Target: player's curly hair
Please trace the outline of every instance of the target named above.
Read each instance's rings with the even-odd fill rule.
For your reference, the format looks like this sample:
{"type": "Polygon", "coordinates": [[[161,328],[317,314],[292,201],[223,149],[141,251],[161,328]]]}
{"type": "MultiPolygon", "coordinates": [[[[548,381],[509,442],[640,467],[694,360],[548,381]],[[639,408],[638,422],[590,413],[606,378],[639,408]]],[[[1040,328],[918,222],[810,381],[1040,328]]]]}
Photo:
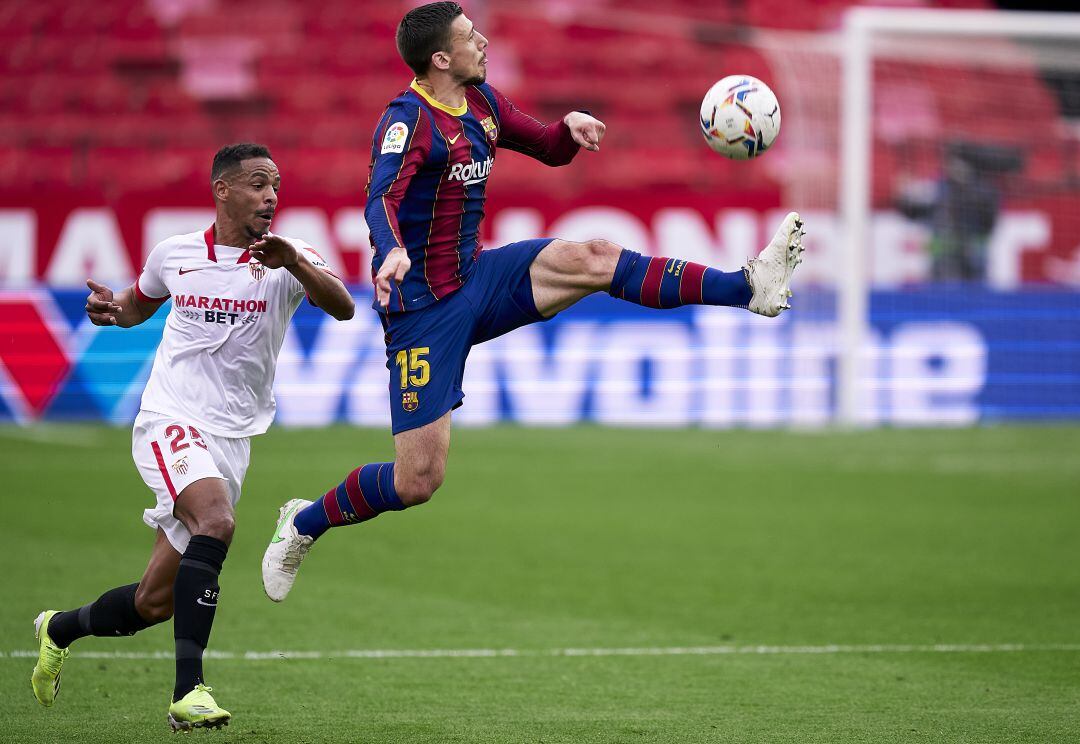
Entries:
{"type": "Polygon", "coordinates": [[[211,182],[215,181],[242,164],[243,160],[254,158],[263,158],[272,159],[270,151],[266,146],[255,143],[240,143],[224,146],[218,150],[214,157],[211,172],[211,182]]]}
{"type": "Polygon", "coordinates": [[[397,29],[396,42],[399,53],[408,66],[419,76],[426,74],[430,65],[432,55],[439,51],[449,51],[451,40],[450,28],[453,21],[464,12],[461,6],[456,2],[433,2],[413,9],[404,16],[397,29]]]}

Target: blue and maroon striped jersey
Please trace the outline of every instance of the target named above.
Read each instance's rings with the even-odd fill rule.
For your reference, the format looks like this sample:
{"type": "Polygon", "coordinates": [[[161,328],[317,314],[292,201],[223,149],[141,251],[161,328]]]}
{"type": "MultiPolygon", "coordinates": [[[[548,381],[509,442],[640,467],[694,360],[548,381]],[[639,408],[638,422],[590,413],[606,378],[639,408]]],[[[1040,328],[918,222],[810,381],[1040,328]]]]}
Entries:
{"type": "MultiPolygon", "coordinates": [[[[568,164],[579,150],[564,122],[545,125],[517,109],[508,99],[488,84],[468,87],[464,105],[456,109],[435,101],[415,82],[389,104],[378,125],[373,140],[365,214],[373,250],[372,271],[373,278],[391,249],[405,247],[412,265],[400,286],[392,286],[389,312],[403,312],[423,308],[451,294],[463,285],[480,250],[479,229],[484,213],[486,183],[493,167],[497,146],[515,150],[553,166],[568,164]]],[[[374,308],[384,311],[376,299],[374,308]]]]}

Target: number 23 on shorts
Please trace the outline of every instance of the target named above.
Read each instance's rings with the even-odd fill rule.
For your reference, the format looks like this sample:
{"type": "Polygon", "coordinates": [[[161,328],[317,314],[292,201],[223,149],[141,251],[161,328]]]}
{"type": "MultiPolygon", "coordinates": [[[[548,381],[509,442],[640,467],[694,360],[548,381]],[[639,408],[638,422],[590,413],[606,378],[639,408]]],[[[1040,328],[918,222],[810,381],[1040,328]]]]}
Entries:
{"type": "Polygon", "coordinates": [[[400,371],[400,386],[404,391],[410,384],[415,387],[421,387],[427,385],[430,380],[430,365],[428,361],[422,358],[431,352],[429,347],[420,347],[397,352],[395,361],[400,371]]]}

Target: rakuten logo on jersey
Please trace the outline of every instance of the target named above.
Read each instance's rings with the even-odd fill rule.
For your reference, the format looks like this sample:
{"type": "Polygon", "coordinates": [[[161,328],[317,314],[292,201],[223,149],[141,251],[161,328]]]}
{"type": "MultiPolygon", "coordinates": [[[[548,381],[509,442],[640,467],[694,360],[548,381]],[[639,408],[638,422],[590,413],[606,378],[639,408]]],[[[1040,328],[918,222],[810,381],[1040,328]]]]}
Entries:
{"type": "Polygon", "coordinates": [[[452,166],[448,178],[451,181],[462,181],[466,185],[470,185],[482,182],[487,179],[490,174],[494,161],[494,157],[489,157],[482,161],[473,161],[469,163],[457,163],[452,166]]]}
{"type": "Polygon", "coordinates": [[[239,322],[245,324],[257,321],[259,316],[267,311],[268,305],[267,300],[212,298],[203,296],[177,295],[173,298],[175,308],[178,313],[194,320],[202,320],[208,323],[235,325],[239,322]]]}

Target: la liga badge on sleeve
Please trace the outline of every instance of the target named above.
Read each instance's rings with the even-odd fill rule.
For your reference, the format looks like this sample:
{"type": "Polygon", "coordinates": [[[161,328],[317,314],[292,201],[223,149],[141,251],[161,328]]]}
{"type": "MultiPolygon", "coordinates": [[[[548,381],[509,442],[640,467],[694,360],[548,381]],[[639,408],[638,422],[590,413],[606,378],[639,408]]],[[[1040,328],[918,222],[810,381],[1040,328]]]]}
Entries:
{"type": "Polygon", "coordinates": [[[404,151],[409,131],[408,126],[402,122],[395,122],[386,131],[381,148],[381,154],[394,153],[401,153],[404,151]]]}

